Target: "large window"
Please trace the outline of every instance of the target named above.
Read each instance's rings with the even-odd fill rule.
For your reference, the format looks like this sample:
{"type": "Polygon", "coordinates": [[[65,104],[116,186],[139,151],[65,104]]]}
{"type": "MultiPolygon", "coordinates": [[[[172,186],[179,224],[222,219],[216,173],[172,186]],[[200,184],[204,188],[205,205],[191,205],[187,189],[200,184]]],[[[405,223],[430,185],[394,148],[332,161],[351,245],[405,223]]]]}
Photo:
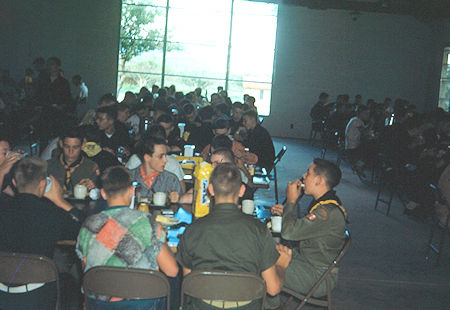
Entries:
{"type": "Polygon", "coordinates": [[[450,96],[450,47],[448,47],[444,50],[443,67],[442,65],[441,80],[440,88],[439,103],[439,107],[443,109],[448,112],[449,112],[450,106],[449,108],[450,96]]]}
{"type": "Polygon", "coordinates": [[[217,91],[217,86],[224,86],[233,101],[242,101],[244,93],[255,97],[259,113],[267,116],[270,112],[270,103],[278,5],[269,3],[240,0],[128,0],[123,1],[120,44],[117,98],[121,99],[126,91],[138,92],[142,86],[150,87],[154,84],[165,86],[175,85],[178,91],[189,92],[200,86],[203,90],[203,95],[210,95],[217,91]]]}

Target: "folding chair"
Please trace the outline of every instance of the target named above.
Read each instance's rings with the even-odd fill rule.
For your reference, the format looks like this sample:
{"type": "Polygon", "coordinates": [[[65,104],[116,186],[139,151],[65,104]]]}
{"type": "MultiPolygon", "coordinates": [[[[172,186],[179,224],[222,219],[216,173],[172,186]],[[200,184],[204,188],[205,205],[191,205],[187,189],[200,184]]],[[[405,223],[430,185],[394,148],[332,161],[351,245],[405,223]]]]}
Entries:
{"type": "Polygon", "coordinates": [[[287,147],[284,145],[280,151],[275,158],[272,167],[266,172],[269,174],[273,171],[274,186],[275,194],[275,199],[277,205],[279,202],[278,188],[277,173],[276,165],[279,163],[286,152],[287,151],[287,147]]]}
{"type": "Polygon", "coordinates": [[[261,300],[261,310],[264,309],[266,290],[266,285],[264,280],[259,276],[255,274],[246,272],[218,271],[193,271],[184,278],[182,283],[181,294],[181,310],[185,303],[185,295],[200,299],[207,303],[212,304],[221,308],[231,308],[226,305],[236,305],[235,307],[250,303],[250,301],[261,300]]]}
{"type": "Polygon", "coordinates": [[[121,267],[101,266],[97,266],[88,270],[83,279],[83,285],[86,309],[89,309],[89,295],[93,294],[107,296],[122,298],[126,300],[147,299],[166,297],[167,310],[170,310],[170,285],[165,275],[157,271],[141,269],[121,267]]]}
{"type": "Polygon", "coordinates": [[[60,309],[60,285],[57,267],[53,261],[47,257],[33,254],[15,253],[0,252],[0,281],[2,285],[7,286],[10,292],[21,293],[21,292],[25,293],[28,291],[32,292],[34,288],[39,290],[38,286],[42,283],[46,283],[56,282],[56,309],[60,309]]]}
{"type": "Polygon", "coordinates": [[[348,230],[345,231],[346,239],[343,248],[319,279],[314,285],[307,293],[306,295],[300,293],[284,287],[281,291],[291,296],[288,300],[283,306],[285,310],[294,297],[302,302],[297,306],[296,310],[300,309],[307,303],[314,305],[323,307],[327,307],[329,310],[332,309],[331,294],[331,284],[328,276],[331,272],[331,271],[337,267],[339,263],[346,253],[349,247],[351,242],[351,238],[350,234],[348,230]],[[324,280],[326,284],[327,294],[324,299],[318,298],[313,298],[312,296],[322,283],[324,280]]]}

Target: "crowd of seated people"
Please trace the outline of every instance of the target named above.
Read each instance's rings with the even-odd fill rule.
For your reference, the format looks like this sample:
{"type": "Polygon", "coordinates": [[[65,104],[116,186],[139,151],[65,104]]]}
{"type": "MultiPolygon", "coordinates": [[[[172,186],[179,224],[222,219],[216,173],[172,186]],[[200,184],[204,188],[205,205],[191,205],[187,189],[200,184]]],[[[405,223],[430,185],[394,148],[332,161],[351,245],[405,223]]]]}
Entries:
{"type": "MultiPolygon", "coordinates": [[[[73,97],[59,59],[51,56],[46,63],[41,57],[33,63],[35,71],[28,69],[23,84],[16,84],[5,70],[2,75],[0,94],[0,176],[2,216],[2,232],[9,237],[0,243],[0,251],[31,253],[53,257],[57,239],[75,239],[83,223],[78,239],[77,253],[86,270],[95,265],[108,264],[97,255],[105,248],[100,244],[97,248],[88,249],[93,238],[107,244],[118,240],[123,245],[132,239],[139,243],[148,242],[139,231],[149,231],[153,237],[149,245],[124,260],[135,260],[127,266],[162,270],[167,276],[176,276],[178,269],[172,254],[166,251],[163,235],[153,219],[127,208],[118,213],[113,210],[130,204],[129,198],[135,193],[129,189],[132,181],[135,189],[137,181],[141,197],[152,199],[154,192],[166,192],[170,202],[193,203],[193,189],[187,190],[181,165],[171,154],[182,155],[185,145],[195,145],[195,153],[216,167],[218,162],[227,163],[239,170],[246,188],[245,198],[253,198],[251,177],[246,165],[270,166],[275,156],[272,140],[269,134],[259,123],[254,98],[245,94],[244,103],[232,101],[222,87],[208,98],[204,97],[200,88],[186,94],[176,90],[176,86],[164,87],[152,86],[151,91],[143,86],[137,94],[128,91],[120,103],[113,94],[104,94],[94,107],[88,95],[87,87],[80,75],[72,77],[75,93],[73,97]],[[85,186],[88,192],[97,190],[101,195],[94,208],[86,214],[78,214],[66,197],[71,195],[79,184],[85,186]],[[121,241],[109,229],[95,231],[106,216],[108,224],[116,224],[128,231],[121,241]],[[36,154],[30,154],[29,145],[36,142],[40,147],[36,154]],[[36,216],[40,229],[31,224],[36,216]],[[16,214],[13,209],[20,205],[20,211],[16,214]],[[15,149],[11,146],[22,146],[25,150],[15,149]],[[24,225],[21,234],[14,234],[24,225]],[[89,219],[83,224],[86,215],[89,219]],[[34,236],[26,241],[28,235],[34,236]]],[[[23,308],[30,308],[31,300],[40,300],[35,306],[45,310],[49,305],[44,302],[50,290],[44,286],[41,296],[24,299],[23,308]]],[[[124,259],[124,252],[114,251],[108,252],[108,261],[124,259]]],[[[273,246],[271,253],[279,253],[273,246]]]]}
{"type": "Polygon", "coordinates": [[[430,184],[437,184],[440,176],[449,163],[450,123],[449,114],[440,109],[426,113],[417,112],[414,105],[409,104],[407,100],[386,98],[383,103],[378,103],[371,99],[367,99],[367,104],[363,106],[361,95],[356,95],[352,104],[348,95],[339,95],[335,102],[327,103],[328,94],[322,93],[310,112],[314,123],[320,122],[322,135],[327,147],[337,146],[340,151],[349,161],[353,169],[360,177],[365,178],[369,167],[382,164],[395,169],[396,180],[402,189],[406,206],[406,213],[424,218],[432,214],[433,201],[429,188],[430,184]]]}

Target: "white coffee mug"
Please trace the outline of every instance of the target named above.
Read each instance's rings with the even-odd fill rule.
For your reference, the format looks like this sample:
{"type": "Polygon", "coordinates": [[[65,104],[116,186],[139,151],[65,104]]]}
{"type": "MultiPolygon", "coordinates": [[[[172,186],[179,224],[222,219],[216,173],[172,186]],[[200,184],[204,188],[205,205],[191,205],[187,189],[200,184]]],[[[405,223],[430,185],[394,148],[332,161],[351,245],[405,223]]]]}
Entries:
{"type": "Polygon", "coordinates": [[[165,206],[166,204],[167,194],[164,192],[157,192],[153,193],[153,204],[156,206],[165,206]]]}
{"type": "Polygon", "coordinates": [[[85,199],[87,194],[87,187],[85,185],[77,184],[74,188],[74,197],[77,199],[85,199]]]}
{"type": "Polygon", "coordinates": [[[246,214],[252,215],[254,210],[254,201],[252,200],[243,200],[242,203],[242,212],[246,214]]]}
{"type": "Polygon", "coordinates": [[[282,216],[272,216],[271,220],[272,224],[272,232],[279,233],[281,232],[282,228],[282,216]]]}

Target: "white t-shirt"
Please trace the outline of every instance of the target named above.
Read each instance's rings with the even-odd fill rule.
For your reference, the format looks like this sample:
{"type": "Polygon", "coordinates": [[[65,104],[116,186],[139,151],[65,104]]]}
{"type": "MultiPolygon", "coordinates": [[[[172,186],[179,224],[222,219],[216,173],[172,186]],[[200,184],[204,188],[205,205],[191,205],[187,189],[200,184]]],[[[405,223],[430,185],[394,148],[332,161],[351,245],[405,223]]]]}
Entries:
{"type": "Polygon", "coordinates": [[[350,149],[350,150],[358,148],[360,145],[361,133],[360,129],[364,128],[364,123],[362,120],[355,116],[349,121],[346,127],[345,136],[345,149],[350,149]]]}
{"type": "MultiPolygon", "coordinates": [[[[180,182],[184,180],[185,175],[181,166],[177,160],[171,156],[167,156],[167,160],[168,160],[165,166],[165,170],[174,174],[175,174],[180,182]]],[[[140,164],[141,166],[141,162],[139,158],[136,154],[133,154],[129,159],[125,166],[127,169],[131,170],[137,168],[140,164]]]]}

